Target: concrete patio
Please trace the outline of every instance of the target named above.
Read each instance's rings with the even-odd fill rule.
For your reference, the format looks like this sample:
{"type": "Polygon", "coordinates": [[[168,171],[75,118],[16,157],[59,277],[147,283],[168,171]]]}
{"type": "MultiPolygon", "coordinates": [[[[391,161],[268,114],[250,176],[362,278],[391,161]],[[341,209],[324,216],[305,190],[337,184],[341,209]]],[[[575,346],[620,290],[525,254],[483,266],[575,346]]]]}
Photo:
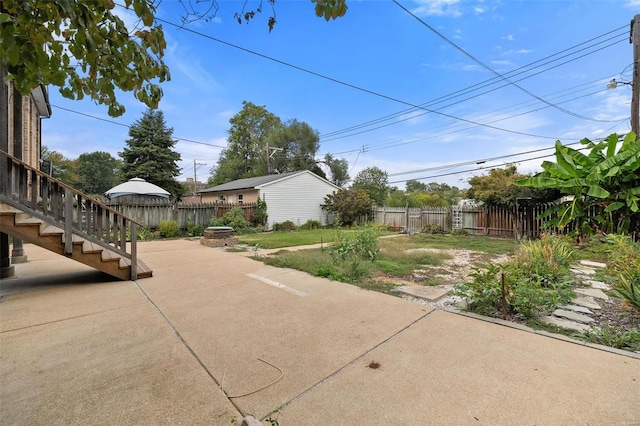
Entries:
{"type": "Polygon", "coordinates": [[[30,262],[16,266],[18,277],[1,281],[0,326],[0,407],[4,424],[20,425],[123,424],[201,424],[230,425],[245,414],[276,419],[280,425],[379,424],[640,424],[640,356],[626,355],[422,306],[402,299],[284,269],[273,268],[240,255],[200,245],[197,241],[176,240],[139,243],[139,255],[154,270],[154,277],[136,282],[115,282],[103,274],[29,244],[25,247],[30,262]]]}

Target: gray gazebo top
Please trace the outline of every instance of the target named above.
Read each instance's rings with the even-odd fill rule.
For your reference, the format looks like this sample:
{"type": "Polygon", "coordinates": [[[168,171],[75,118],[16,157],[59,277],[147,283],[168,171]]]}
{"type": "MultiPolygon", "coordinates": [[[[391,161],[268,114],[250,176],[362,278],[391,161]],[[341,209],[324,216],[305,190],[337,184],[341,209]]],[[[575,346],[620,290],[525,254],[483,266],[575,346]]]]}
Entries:
{"type": "Polygon", "coordinates": [[[112,188],[105,192],[105,195],[113,199],[118,197],[130,195],[142,195],[166,198],[170,198],[170,193],[162,188],[141,178],[133,178],[112,188]]]}

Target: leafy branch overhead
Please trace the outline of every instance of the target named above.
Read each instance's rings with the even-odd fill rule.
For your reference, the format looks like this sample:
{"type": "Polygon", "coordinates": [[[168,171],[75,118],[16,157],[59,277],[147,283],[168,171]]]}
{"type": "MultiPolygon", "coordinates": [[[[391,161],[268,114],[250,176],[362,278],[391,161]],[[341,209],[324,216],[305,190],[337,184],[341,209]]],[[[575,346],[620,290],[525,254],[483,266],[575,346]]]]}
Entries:
{"type": "MultiPolygon", "coordinates": [[[[3,0],[0,4],[0,66],[8,72],[7,81],[13,81],[19,93],[28,94],[39,85],[56,85],[64,97],[75,100],[88,97],[99,104],[107,105],[109,116],[121,116],[126,109],[116,98],[116,89],[133,93],[136,99],[151,108],[157,108],[163,93],[160,83],[170,80],[170,71],[163,61],[166,43],[162,26],[155,23],[155,0],[123,0],[125,9],[133,11],[138,20],[133,28],[128,28],[118,15],[115,0],[78,1],[74,0],[39,1],[30,0],[3,0]]],[[[327,20],[345,15],[347,9],[346,0],[312,0],[315,4],[315,13],[327,20]]],[[[208,0],[205,13],[192,10],[192,2],[181,2],[187,15],[180,18],[185,25],[218,11],[218,0],[208,0]]],[[[263,9],[261,0],[256,9],[235,13],[239,23],[244,18],[247,22],[263,9]]],[[[275,0],[265,0],[271,5],[272,13],[268,20],[269,32],[275,24],[275,0]]]]}
{"type": "Polygon", "coordinates": [[[115,4],[113,0],[97,0],[90,2],[80,2],[73,0],[58,0],[54,2],[42,2],[11,0],[4,0],[0,17],[0,63],[9,73],[8,79],[13,81],[18,91],[26,95],[39,84],[59,86],[62,96],[71,99],[83,99],[86,95],[98,103],[108,106],[109,116],[121,116],[126,108],[116,100],[115,90],[132,91],[135,97],[149,107],[156,108],[162,95],[162,90],[158,84],[170,79],[168,67],[163,63],[162,59],[166,45],[162,27],[154,24],[154,9],[152,0],[125,0],[126,9],[132,9],[139,20],[141,28],[130,34],[122,19],[114,12],[115,4]]]}

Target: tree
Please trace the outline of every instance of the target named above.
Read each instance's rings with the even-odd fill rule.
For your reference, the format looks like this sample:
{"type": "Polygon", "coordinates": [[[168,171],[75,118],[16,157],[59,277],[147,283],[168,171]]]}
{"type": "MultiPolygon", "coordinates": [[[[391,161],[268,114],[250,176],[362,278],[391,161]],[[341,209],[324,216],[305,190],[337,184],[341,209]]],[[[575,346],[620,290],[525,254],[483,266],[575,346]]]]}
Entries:
{"type": "Polygon", "coordinates": [[[88,96],[98,103],[108,106],[109,116],[121,116],[126,109],[116,100],[115,89],[132,92],[136,98],[150,107],[157,107],[163,92],[155,81],[162,82],[169,79],[169,70],[162,61],[166,44],[161,26],[154,23],[154,8],[152,0],[125,0],[126,9],[131,8],[143,25],[133,33],[113,11],[116,6],[112,0],[99,0],[88,2],[62,0],[39,2],[21,0],[4,0],[0,10],[0,63],[9,73],[8,78],[22,94],[27,94],[40,84],[59,86],[61,95],[70,99],[81,99],[88,96]]]}
{"type": "Polygon", "coordinates": [[[336,219],[343,225],[350,226],[358,220],[358,218],[365,216],[367,217],[371,215],[372,209],[374,202],[369,195],[364,189],[352,188],[347,189],[342,189],[326,196],[325,195],[323,207],[327,212],[338,214],[336,219]]]}
{"type": "Polygon", "coordinates": [[[277,172],[281,173],[286,172],[302,170],[309,170],[326,179],[325,173],[318,166],[315,156],[319,148],[319,135],[317,131],[311,128],[309,124],[293,119],[278,127],[268,135],[267,140],[269,148],[271,152],[269,163],[271,167],[270,173],[277,172]]]}
{"type": "Polygon", "coordinates": [[[547,161],[542,163],[543,172],[515,183],[520,187],[557,190],[564,194],[571,195],[571,199],[549,209],[543,213],[544,217],[556,216],[549,224],[563,228],[574,220],[580,237],[589,228],[609,233],[629,233],[640,238],[640,141],[633,132],[629,132],[620,145],[618,135],[613,134],[603,141],[595,143],[585,138],[580,143],[590,149],[588,155],[563,145],[560,141],[556,141],[556,163],[547,161]],[[597,209],[599,214],[589,217],[589,210],[597,209]]]}
{"type": "Polygon", "coordinates": [[[506,207],[513,207],[516,203],[516,199],[526,198],[529,203],[546,202],[559,198],[560,193],[556,190],[542,190],[531,188],[525,188],[521,186],[516,186],[516,181],[529,177],[528,176],[517,172],[517,168],[514,164],[501,168],[491,169],[488,175],[476,176],[468,180],[471,187],[468,191],[468,197],[482,201],[489,205],[494,205],[506,207]]]}
{"type": "Polygon", "coordinates": [[[350,179],[348,171],[348,163],[346,159],[338,159],[334,158],[331,154],[326,154],[324,158],[324,163],[328,166],[330,173],[330,181],[339,187],[343,187],[350,179]]]}
{"type": "MultiPolygon", "coordinates": [[[[9,71],[8,80],[13,80],[17,89],[25,95],[40,84],[58,86],[62,95],[71,99],[81,99],[86,95],[96,102],[108,106],[109,116],[119,116],[125,112],[124,106],[117,101],[115,90],[132,91],[135,97],[149,107],[156,108],[162,96],[162,91],[158,84],[170,79],[169,69],[162,61],[166,44],[162,27],[155,22],[155,0],[124,0],[125,7],[132,10],[139,19],[134,28],[127,28],[124,23],[113,11],[117,4],[112,0],[95,0],[90,2],[71,0],[41,1],[24,0],[3,0],[0,4],[0,66],[9,71]]],[[[312,0],[315,4],[315,14],[328,20],[343,16],[347,10],[346,0],[312,0]]],[[[255,10],[243,10],[235,16],[241,24],[243,18],[247,22],[262,10],[262,1],[255,10]]],[[[266,0],[272,5],[273,15],[269,17],[268,23],[270,31],[276,22],[275,17],[274,0],[266,0]]],[[[208,10],[218,10],[218,0],[209,0],[208,10]]],[[[187,16],[183,16],[183,24],[194,20],[186,6],[187,16]]],[[[206,16],[196,14],[196,20],[206,16]]]]}
{"type": "Polygon", "coordinates": [[[76,186],[79,181],[77,160],[70,159],[63,156],[62,154],[43,145],[41,149],[41,159],[45,162],[49,162],[51,169],[44,172],[49,173],[51,170],[51,176],[71,186],[76,186]]]}
{"type": "Polygon", "coordinates": [[[267,139],[270,134],[282,126],[280,118],[270,112],[263,106],[257,106],[250,102],[243,101],[243,109],[229,120],[231,127],[229,131],[228,146],[221,152],[217,164],[212,170],[211,184],[216,185],[239,179],[267,175],[267,139]]]}
{"type": "Polygon", "coordinates": [[[82,192],[89,194],[102,194],[114,186],[121,181],[120,174],[122,166],[120,161],[107,152],[98,151],[91,153],[84,153],[79,156],[77,160],[77,169],[79,178],[78,187],[82,192]]]}
{"type": "Polygon", "coordinates": [[[181,158],[179,153],[172,150],[177,140],[172,139],[173,129],[167,128],[162,112],[148,109],[141,119],[137,120],[130,128],[129,133],[130,138],[126,142],[127,146],[119,154],[123,161],[122,170],[125,179],[130,179],[136,177],[142,178],[149,182],[159,186],[169,192],[175,197],[181,195],[182,188],[176,177],[181,173],[177,163],[181,158]]]}
{"type": "Polygon", "coordinates": [[[379,206],[384,205],[389,190],[388,185],[388,177],[387,173],[376,166],[364,169],[355,176],[352,187],[365,190],[373,201],[379,206]]]}
{"type": "Polygon", "coordinates": [[[426,192],[427,190],[427,185],[424,183],[420,182],[416,180],[408,180],[405,184],[406,191],[410,193],[426,192]]]}

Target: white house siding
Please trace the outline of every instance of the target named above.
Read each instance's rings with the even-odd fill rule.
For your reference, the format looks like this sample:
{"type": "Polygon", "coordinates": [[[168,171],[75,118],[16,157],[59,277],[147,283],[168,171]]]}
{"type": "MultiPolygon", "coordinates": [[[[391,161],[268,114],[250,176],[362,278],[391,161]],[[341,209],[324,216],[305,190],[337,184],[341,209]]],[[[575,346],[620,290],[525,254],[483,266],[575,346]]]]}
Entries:
{"type": "Polygon", "coordinates": [[[310,220],[320,221],[323,225],[327,223],[327,213],[319,206],[324,203],[325,196],[339,190],[339,188],[309,172],[286,177],[281,180],[259,186],[261,197],[266,201],[268,214],[268,225],[271,229],[275,223],[281,223],[288,220],[299,226],[310,220]]]}

